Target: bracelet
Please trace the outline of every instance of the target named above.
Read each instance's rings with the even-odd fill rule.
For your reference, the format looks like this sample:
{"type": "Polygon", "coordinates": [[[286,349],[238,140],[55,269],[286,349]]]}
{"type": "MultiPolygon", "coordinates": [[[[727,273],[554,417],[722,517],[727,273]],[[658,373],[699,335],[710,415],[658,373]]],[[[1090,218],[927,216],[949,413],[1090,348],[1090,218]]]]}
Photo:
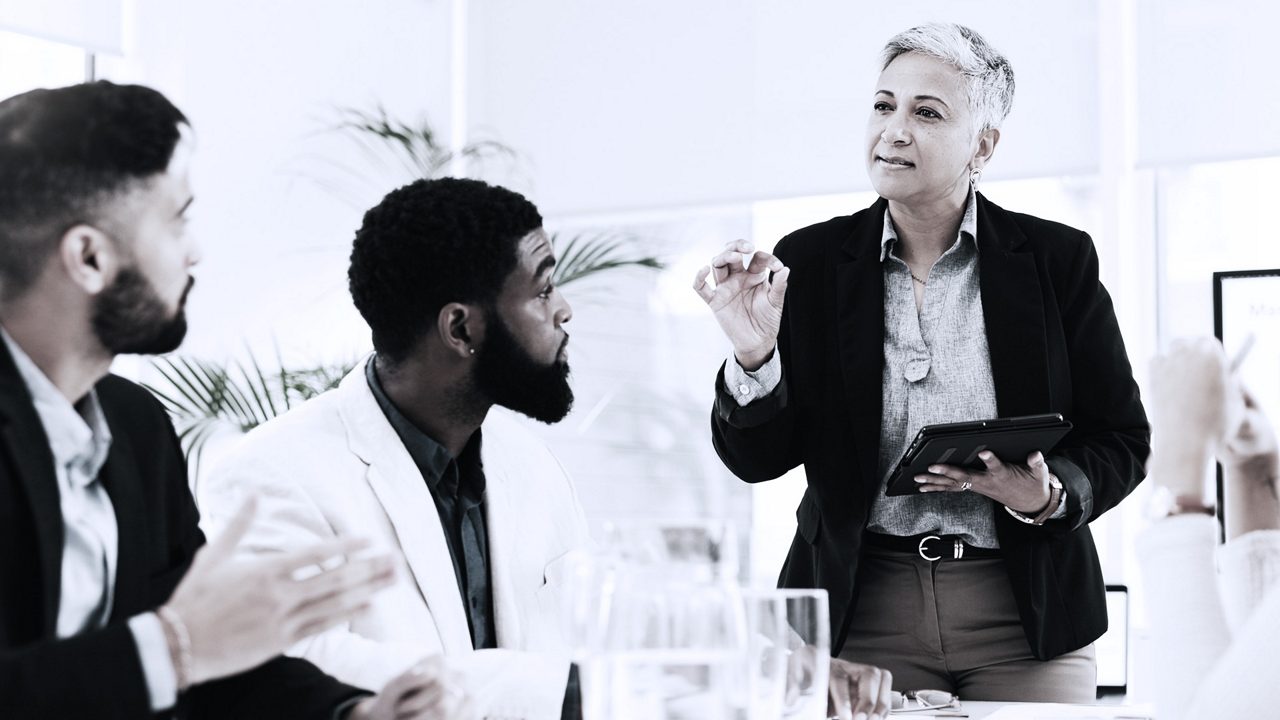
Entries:
{"type": "Polygon", "coordinates": [[[191,674],[192,658],[190,637],[186,626],[177,613],[167,606],[159,606],[155,612],[161,622],[175,672],[178,691],[182,692],[189,687],[191,674]]]}
{"type": "Polygon", "coordinates": [[[1179,494],[1173,498],[1171,505],[1167,512],[1168,516],[1191,514],[1202,514],[1212,516],[1216,516],[1216,507],[1205,503],[1201,497],[1197,495],[1179,494]]]}

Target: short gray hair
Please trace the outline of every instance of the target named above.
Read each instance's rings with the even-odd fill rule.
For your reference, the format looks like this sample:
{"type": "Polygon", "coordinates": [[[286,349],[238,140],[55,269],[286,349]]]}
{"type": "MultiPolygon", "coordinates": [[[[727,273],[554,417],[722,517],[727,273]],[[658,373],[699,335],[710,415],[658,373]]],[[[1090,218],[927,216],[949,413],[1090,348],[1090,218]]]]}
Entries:
{"type": "Polygon", "coordinates": [[[1014,73],[1008,60],[975,31],[965,26],[953,23],[928,23],[904,31],[889,39],[881,53],[882,71],[901,55],[914,52],[942,61],[956,68],[966,79],[970,106],[983,130],[999,127],[1011,110],[1015,88],[1014,73]]]}

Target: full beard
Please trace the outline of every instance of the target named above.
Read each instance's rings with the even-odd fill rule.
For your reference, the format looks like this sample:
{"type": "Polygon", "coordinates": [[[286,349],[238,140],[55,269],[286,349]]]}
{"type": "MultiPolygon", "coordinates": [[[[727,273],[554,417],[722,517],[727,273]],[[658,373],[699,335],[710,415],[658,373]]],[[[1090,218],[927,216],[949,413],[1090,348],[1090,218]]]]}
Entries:
{"type": "Polygon", "coordinates": [[[134,267],[126,267],[119,272],[114,282],[94,300],[91,317],[92,329],[99,342],[113,354],[161,354],[173,351],[179,347],[187,331],[187,323],[184,309],[187,296],[194,284],[194,278],[190,278],[175,312],[171,315],[152,284],[134,267]]]}
{"type": "Polygon", "coordinates": [[[489,321],[484,345],[478,354],[474,377],[477,390],[489,401],[544,423],[551,424],[562,420],[572,408],[574,397],[569,382],[570,369],[567,362],[558,360],[548,364],[539,364],[520,344],[494,309],[488,313],[489,321]]]}

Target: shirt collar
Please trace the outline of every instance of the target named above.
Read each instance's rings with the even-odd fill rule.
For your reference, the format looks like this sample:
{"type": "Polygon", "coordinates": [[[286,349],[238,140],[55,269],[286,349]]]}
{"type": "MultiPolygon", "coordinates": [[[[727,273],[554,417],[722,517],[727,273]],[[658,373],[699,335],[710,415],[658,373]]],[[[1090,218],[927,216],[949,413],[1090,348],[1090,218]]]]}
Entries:
{"type": "MultiPolygon", "coordinates": [[[[957,243],[966,238],[973,241],[976,249],[977,216],[976,192],[971,188],[969,192],[957,239],[957,243]]],[[[881,263],[885,260],[898,240],[896,230],[893,225],[888,207],[885,208],[880,257],[881,263]]]]}
{"type": "MultiPolygon", "coordinates": [[[[424,433],[397,409],[381,385],[375,370],[376,355],[366,363],[366,379],[375,399],[423,476],[432,493],[436,494],[454,457],[445,447],[424,433]]],[[[478,459],[482,432],[478,429],[462,452],[465,459],[473,451],[478,459]]],[[[450,493],[456,493],[459,488],[450,488],[450,493]]]]}
{"type": "Polygon", "coordinates": [[[92,390],[76,403],[72,404],[1,325],[0,335],[13,358],[19,374],[32,397],[34,406],[43,426],[56,462],[61,466],[80,465],[81,473],[67,473],[71,483],[84,487],[95,481],[108,455],[112,437],[95,390],[92,390]]]}

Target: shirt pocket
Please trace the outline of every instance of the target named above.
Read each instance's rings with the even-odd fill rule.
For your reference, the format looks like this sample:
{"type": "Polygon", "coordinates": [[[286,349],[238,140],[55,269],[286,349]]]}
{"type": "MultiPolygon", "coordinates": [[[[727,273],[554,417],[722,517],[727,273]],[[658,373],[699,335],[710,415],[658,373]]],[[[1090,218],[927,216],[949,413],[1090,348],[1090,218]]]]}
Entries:
{"type": "Polygon", "coordinates": [[[574,587],[574,577],[589,559],[588,555],[580,550],[572,550],[554,557],[544,564],[542,582],[535,592],[534,601],[535,618],[530,618],[528,635],[532,650],[553,651],[564,651],[568,646],[565,634],[566,627],[573,623],[574,609],[568,606],[574,587]]]}

